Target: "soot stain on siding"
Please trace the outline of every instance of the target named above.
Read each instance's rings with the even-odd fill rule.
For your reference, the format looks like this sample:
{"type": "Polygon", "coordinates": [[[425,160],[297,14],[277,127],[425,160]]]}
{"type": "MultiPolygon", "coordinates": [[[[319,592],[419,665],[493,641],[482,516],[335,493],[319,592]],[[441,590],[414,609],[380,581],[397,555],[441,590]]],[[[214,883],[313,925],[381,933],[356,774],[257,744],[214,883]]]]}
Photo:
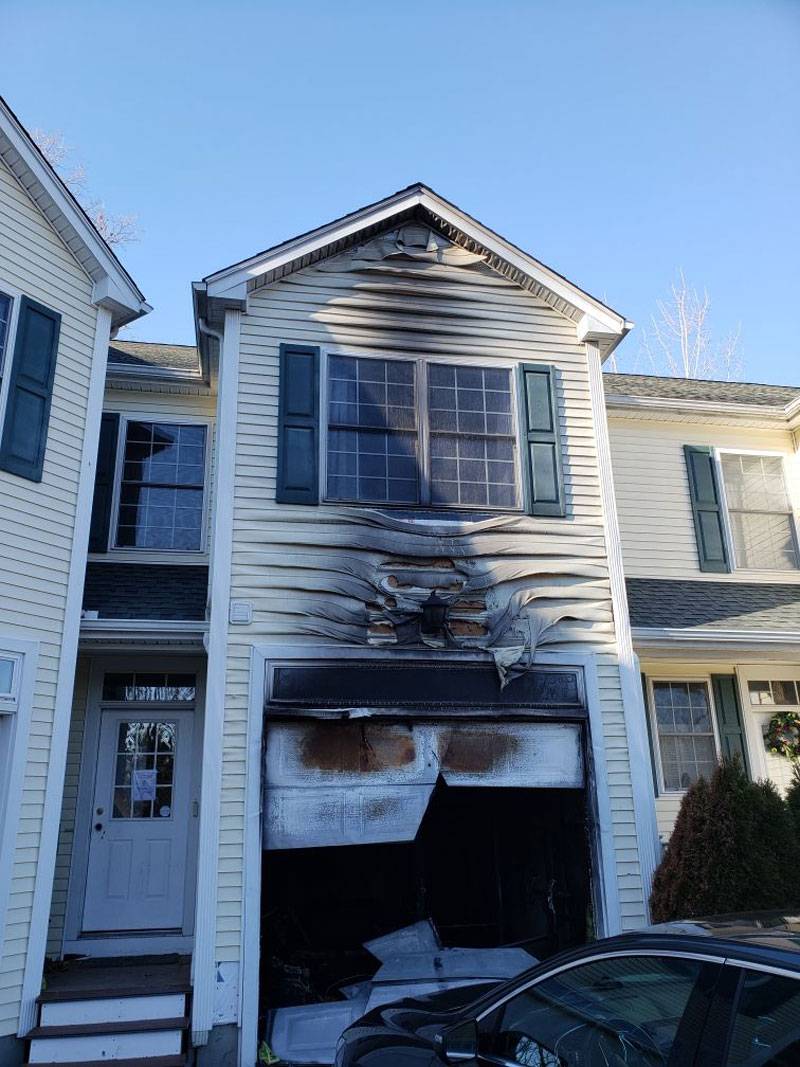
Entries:
{"type": "Polygon", "coordinates": [[[441,759],[442,769],[458,773],[476,773],[488,774],[497,766],[505,763],[519,748],[519,738],[499,730],[492,737],[491,744],[487,744],[486,733],[459,728],[450,734],[441,759]]]}
{"type": "Polygon", "coordinates": [[[364,724],[331,723],[319,722],[308,726],[301,743],[301,759],[306,767],[336,773],[377,773],[396,767],[403,767],[412,764],[417,755],[415,742],[412,735],[403,731],[372,731],[364,724]]]}

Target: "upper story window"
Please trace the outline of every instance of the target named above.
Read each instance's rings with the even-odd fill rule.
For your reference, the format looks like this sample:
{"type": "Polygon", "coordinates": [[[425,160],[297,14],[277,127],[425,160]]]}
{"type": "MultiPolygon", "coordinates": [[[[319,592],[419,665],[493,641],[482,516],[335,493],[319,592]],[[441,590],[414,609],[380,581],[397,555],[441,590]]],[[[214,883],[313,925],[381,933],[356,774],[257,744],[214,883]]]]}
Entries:
{"type": "Polygon", "coordinates": [[[410,361],[331,355],[328,363],[327,444],[327,499],[337,501],[488,508],[514,510],[521,506],[513,376],[510,368],[444,364],[426,360],[410,361]]]}
{"type": "Polygon", "coordinates": [[[114,544],[118,548],[199,551],[203,544],[204,487],[206,454],[206,425],[130,420],[126,422],[118,498],[117,521],[114,544]]]}
{"type": "Polygon", "coordinates": [[[749,569],[780,570],[798,567],[798,559],[792,511],[785,482],[782,456],[722,453],[721,460],[726,498],[736,566],[749,569]]]}
{"type": "Polygon", "coordinates": [[[17,707],[21,666],[21,655],[0,652],[0,714],[15,712],[17,707]]]}
{"type": "Polygon", "coordinates": [[[794,516],[785,478],[783,456],[718,450],[710,446],[685,445],[684,450],[687,467],[689,492],[694,522],[699,566],[703,572],[728,572],[734,569],[779,570],[796,569],[800,566],[794,516]]]}

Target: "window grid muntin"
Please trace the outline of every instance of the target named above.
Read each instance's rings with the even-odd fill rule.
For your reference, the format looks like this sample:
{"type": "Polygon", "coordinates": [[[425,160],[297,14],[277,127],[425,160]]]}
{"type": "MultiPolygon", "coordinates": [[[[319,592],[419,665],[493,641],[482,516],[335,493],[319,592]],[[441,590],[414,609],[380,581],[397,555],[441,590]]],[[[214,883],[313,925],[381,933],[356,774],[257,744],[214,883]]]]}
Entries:
{"type": "Polygon", "coordinates": [[[651,696],[652,718],[658,745],[659,766],[663,789],[667,792],[683,792],[701,775],[710,776],[718,763],[718,748],[714,722],[714,712],[708,681],[692,679],[653,679],[651,683],[651,696]],[[703,730],[693,729],[695,722],[694,708],[691,699],[692,690],[703,695],[703,710],[708,721],[708,728],[703,730]],[[668,687],[672,726],[670,731],[666,702],[659,703],[658,693],[665,691],[663,687],[668,687]],[[677,710],[689,710],[688,719],[683,713],[681,717],[691,729],[678,729],[677,710]],[[675,697],[682,690],[686,691],[686,703],[676,703],[675,697]],[[706,746],[704,751],[698,749],[698,740],[706,746]],[[684,782],[684,773],[688,770],[690,777],[684,782]],[[673,765],[668,773],[667,764],[673,765]]]}
{"type": "Polygon", "coordinates": [[[114,776],[112,806],[112,819],[118,820],[163,819],[172,817],[175,776],[175,761],[178,737],[177,722],[167,720],[132,720],[122,720],[118,725],[114,759],[114,776]],[[153,797],[144,798],[135,796],[137,780],[144,785],[144,779],[137,779],[137,773],[151,775],[153,797]],[[153,733],[152,746],[148,743],[151,729],[153,733]]]}
{"type": "Polygon", "coordinates": [[[785,475],[783,457],[776,454],[721,451],[719,457],[728,531],[736,567],[742,569],[779,570],[798,569],[800,561],[794,515],[785,475]],[[770,496],[779,497],[783,507],[771,507],[746,507],[749,492],[746,480],[760,479],[754,472],[745,473],[745,465],[758,460],[765,506],[770,503],[770,496]],[[759,538],[768,540],[769,561],[765,562],[748,558],[761,547],[756,543],[759,538]],[[769,489],[765,463],[773,463],[776,468],[772,477],[780,477],[780,490],[776,493],[769,489]],[[749,532],[751,542],[748,548],[748,520],[767,519],[760,533],[749,532]],[[777,526],[782,526],[785,532],[777,533],[777,526]],[[738,463],[738,472],[733,465],[738,463]]]}
{"type": "Polygon", "coordinates": [[[500,361],[493,363],[457,362],[446,357],[418,357],[412,360],[405,356],[397,356],[392,354],[377,356],[327,350],[324,362],[323,387],[323,409],[325,416],[320,445],[323,476],[322,483],[325,487],[325,501],[333,503],[357,503],[384,504],[394,507],[440,508],[447,510],[468,507],[472,510],[494,512],[518,512],[522,511],[521,458],[519,444],[518,384],[514,364],[500,361]],[[412,363],[415,368],[416,408],[418,412],[416,439],[419,486],[419,500],[415,505],[404,501],[369,501],[333,496],[329,491],[329,476],[328,463],[330,452],[328,440],[331,429],[329,419],[330,397],[330,361],[343,356],[368,361],[377,359],[386,363],[399,362],[412,363]],[[510,435],[489,434],[491,440],[510,440],[513,449],[514,487],[514,504],[453,504],[433,500],[431,489],[431,442],[430,419],[428,413],[428,370],[430,366],[468,367],[492,372],[497,371],[507,374],[510,389],[511,407],[510,415],[512,431],[510,435]]]}
{"type": "Polygon", "coordinates": [[[141,417],[124,419],[120,443],[118,447],[113,548],[118,550],[149,551],[202,551],[205,538],[206,485],[209,435],[207,423],[141,417]],[[131,478],[131,465],[141,461],[129,458],[129,446],[142,446],[148,443],[143,428],[149,428],[149,443],[153,443],[157,429],[177,432],[177,439],[168,447],[191,450],[194,461],[185,465],[185,470],[191,469],[198,480],[177,480],[181,460],[175,463],[176,481],[159,481],[148,479],[147,474],[164,475],[167,471],[143,467],[141,479],[131,478]],[[159,544],[156,537],[144,538],[152,543],[136,543],[138,530],[170,531],[167,539],[172,544],[159,544]],[[130,515],[132,511],[142,511],[148,520],[152,508],[154,518],[166,518],[166,512],[171,512],[171,522],[162,524],[145,522],[140,525],[137,516],[130,515]],[[198,434],[197,442],[182,441],[183,431],[198,434]],[[130,543],[122,543],[128,535],[120,536],[122,531],[132,531],[130,543]],[[202,461],[197,463],[197,451],[202,448],[202,461]],[[137,437],[131,437],[132,433],[142,433],[137,437]]]}

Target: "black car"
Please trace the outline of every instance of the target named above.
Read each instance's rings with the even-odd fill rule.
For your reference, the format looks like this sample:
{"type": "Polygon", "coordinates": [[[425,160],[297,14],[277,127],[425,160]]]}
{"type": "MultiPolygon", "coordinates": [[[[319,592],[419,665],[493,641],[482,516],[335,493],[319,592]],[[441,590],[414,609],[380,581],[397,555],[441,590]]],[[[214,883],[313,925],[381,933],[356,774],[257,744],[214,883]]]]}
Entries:
{"type": "Polygon", "coordinates": [[[533,1067],[800,1067],[800,918],[762,914],[668,924],[608,939],[552,958],[502,985],[461,988],[377,1008],[345,1031],[337,1048],[336,1067],[415,1067],[462,1063],[533,1067]]]}

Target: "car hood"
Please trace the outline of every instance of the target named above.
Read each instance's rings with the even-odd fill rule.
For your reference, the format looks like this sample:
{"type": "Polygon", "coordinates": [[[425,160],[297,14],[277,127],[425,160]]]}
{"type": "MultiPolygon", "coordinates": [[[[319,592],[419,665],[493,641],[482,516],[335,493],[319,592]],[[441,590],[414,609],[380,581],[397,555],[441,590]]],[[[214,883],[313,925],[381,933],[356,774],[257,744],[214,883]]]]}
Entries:
{"type": "Polygon", "coordinates": [[[433,1043],[436,1035],[463,1017],[464,1011],[469,1005],[481,1001],[487,993],[501,985],[503,981],[493,980],[445,990],[416,997],[410,997],[375,1008],[347,1029],[348,1035],[368,1036],[388,1031],[399,1032],[433,1043]]]}

